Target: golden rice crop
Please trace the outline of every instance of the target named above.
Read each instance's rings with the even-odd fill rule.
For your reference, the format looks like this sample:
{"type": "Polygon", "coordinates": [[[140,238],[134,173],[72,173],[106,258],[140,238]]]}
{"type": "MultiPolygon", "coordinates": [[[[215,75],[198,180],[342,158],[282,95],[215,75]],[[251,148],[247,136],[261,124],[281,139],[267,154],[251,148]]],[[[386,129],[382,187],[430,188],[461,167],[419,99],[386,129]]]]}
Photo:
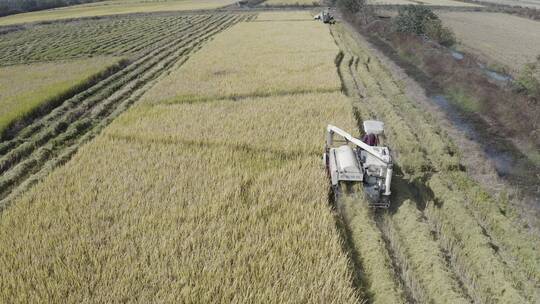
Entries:
{"type": "Polygon", "coordinates": [[[527,63],[534,62],[539,53],[540,37],[540,24],[536,21],[501,13],[475,12],[440,12],[438,14],[443,21],[445,25],[450,27],[454,32],[459,41],[465,48],[479,55],[484,56],[490,61],[499,63],[509,68],[513,72],[517,72],[527,63]]]}
{"type": "MultiPolygon", "coordinates": [[[[0,215],[0,302],[115,302],[123,301],[201,303],[215,302],[274,303],[357,303],[360,299],[354,286],[348,257],[342,249],[343,244],[327,200],[328,192],[327,179],[320,165],[321,142],[326,124],[352,126],[351,110],[347,99],[339,93],[318,93],[316,86],[313,93],[228,100],[223,96],[206,102],[162,103],[155,96],[124,113],[93,141],[82,147],[72,160],[25,194],[0,215]]],[[[207,58],[195,56],[192,60],[205,62],[207,58]]],[[[327,81],[335,83],[335,72],[327,81]]],[[[243,47],[249,47],[250,41],[244,40],[243,47]]],[[[277,45],[282,37],[276,36],[277,45]]],[[[316,35],[329,35],[323,31],[316,35]]]]}
{"type": "Polygon", "coordinates": [[[23,65],[17,65],[4,67],[0,67],[0,98],[1,102],[0,111],[0,133],[12,122],[23,117],[47,101],[69,91],[71,89],[86,82],[94,75],[104,70],[109,66],[118,61],[118,58],[110,57],[95,57],[95,58],[45,63],[38,63],[23,65]]]}
{"type": "Polygon", "coordinates": [[[250,22],[240,24],[218,36],[205,48],[196,54],[193,58],[146,94],[145,100],[158,100],[162,102],[179,102],[187,100],[205,100],[217,98],[272,95],[314,91],[325,92],[339,91],[341,86],[335,70],[334,61],[338,51],[326,29],[321,23],[298,21],[275,21],[273,22],[250,22]]]}
{"type": "Polygon", "coordinates": [[[56,172],[2,214],[0,225],[0,288],[3,299],[26,301],[80,301],[90,298],[100,301],[118,301],[122,300],[199,302],[218,301],[302,302],[353,303],[356,295],[351,287],[347,258],[341,251],[339,236],[327,203],[326,178],[319,165],[320,142],[326,122],[341,124],[351,114],[346,100],[338,94],[311,94],[194,104],[139,107],[128,112],[106,130],[105,134],[83,148],[69,164],[56,172]]]}

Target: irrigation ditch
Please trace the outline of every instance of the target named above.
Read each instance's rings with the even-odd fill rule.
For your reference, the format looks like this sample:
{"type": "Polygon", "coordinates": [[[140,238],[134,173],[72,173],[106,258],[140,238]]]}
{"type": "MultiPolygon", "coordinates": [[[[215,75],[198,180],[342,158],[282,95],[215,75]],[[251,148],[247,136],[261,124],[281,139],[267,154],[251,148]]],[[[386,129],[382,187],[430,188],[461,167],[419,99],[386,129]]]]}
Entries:
{"type": "Polygon", "coordinates": [[[243,20],[253,18],[248,14],[238,14],[222,13],[197,17],[196,21],[186,25],[178,31],[165,36],[149,48],[147,45],[139,55],[124,67],[74,96],[63,101],[56,107],[41,117],[36,118],[5,141],[0,144],[0,206],[0,210],[6,208],[14,198],[47,175],[54,168],[70,159],[80,146],[94,137],[115,118],[136,102],[160,77],[165,75],[173,68],[181,65],[209,39],[214,35],[243,20]]]}

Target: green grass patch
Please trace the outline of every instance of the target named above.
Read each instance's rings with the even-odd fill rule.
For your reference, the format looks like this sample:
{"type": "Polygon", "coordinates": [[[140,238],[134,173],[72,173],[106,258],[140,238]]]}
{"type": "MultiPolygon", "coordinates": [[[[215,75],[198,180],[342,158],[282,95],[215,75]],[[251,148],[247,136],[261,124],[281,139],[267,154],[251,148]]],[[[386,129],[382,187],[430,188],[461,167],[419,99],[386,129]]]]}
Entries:
{"type": "Polygon", "coordinates": [[[459,107],[463,111],[471,113],[478,112],[481,110],[481,105],[476,99],[466,92],[461,88],[456,87],[452,87],[446,90],[446,95],[452,103],[459,107]]]}
{"type": "Polygon", "coordinates": [[[0,68],[0,134],[2,134],[12,125],[18,121],[23,119],[30,115],[39,108],[46,105],[50,102],[59,98],[95,79],[96,75],[105,71],[115,63],[119,62],[118,58],[104,57],[96,58],[57,62],[32,64],[28,65],[19,65],[0,68]]]}

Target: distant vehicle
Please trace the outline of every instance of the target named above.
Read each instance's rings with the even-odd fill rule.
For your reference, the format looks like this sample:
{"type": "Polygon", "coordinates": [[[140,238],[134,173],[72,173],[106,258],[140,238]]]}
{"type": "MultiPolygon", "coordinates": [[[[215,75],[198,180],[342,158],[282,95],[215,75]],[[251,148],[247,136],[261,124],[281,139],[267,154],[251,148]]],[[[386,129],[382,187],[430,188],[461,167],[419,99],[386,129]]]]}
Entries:
{"type": "Polygon", "coordinates": [[[335,22],[335,20],[333,16],[326,10],[318,14],[319,15],[314,16],[314,20],[320,20],[327,24],[334,24],[335,22]]]}

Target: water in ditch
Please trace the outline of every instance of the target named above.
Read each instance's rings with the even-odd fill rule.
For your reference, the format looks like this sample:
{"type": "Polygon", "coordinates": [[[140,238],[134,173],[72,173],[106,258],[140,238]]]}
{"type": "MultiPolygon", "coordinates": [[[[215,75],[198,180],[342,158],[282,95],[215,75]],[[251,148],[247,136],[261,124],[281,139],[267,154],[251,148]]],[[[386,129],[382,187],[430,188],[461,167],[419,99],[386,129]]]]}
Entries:
{"type": "Polygon", "coordinates": [[[533,199],[536,203],[537,207],[540,207],[540,168],[515,147],[510,140],[494,130],[482,119],[477,115],[461,111],[455,106],[443,95],[435,95],[430,98],[445,114],[455,127],[463,133],[470,139],[480,144],[486,156],[493,164],[499,176],[518,188],[522,192],[533,199]]]}

